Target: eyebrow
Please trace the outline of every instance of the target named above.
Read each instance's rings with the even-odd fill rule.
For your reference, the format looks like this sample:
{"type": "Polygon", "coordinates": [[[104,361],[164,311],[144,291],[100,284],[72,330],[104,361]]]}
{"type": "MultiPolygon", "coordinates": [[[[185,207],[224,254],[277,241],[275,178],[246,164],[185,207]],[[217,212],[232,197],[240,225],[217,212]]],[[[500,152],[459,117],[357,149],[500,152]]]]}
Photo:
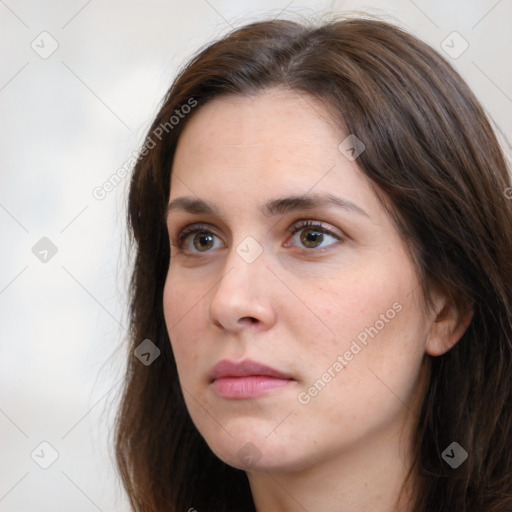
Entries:
{"type": "MultiPolygon", "coordinates": [[[[262,214],[266,216],[273,216],[282,215],[296,211],[308,210],[316,208],[332,206],[340,208],[350,213],[358,214],[369,218],[369,215],[358,205],[347,199],[328,194],[307,193],[307,194],[291,196],[270,200],[260,207],[262,214]]],[[[221,216],[218,208],[213,204],[207,201],[197,198],[186,196],[176,198],[170,202],[167,209],[167,213],[180,210],[193,214],[207,214],[221,216]]]]}

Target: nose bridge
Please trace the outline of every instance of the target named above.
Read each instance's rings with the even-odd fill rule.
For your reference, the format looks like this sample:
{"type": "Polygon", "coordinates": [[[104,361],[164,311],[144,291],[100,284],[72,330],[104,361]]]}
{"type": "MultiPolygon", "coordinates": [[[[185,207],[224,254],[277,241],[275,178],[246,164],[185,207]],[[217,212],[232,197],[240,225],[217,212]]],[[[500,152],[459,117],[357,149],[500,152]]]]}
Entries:
{"type": "Polygon", "coordinates": [[[271,298],[271,292],[268,288],[266,276],[271,274],[266,265],[262,247],[256,240],[248,237],[238,244],[231,248],[225,263],[225,271],[212,296],[210,307],[210,315],[214,323],[222,325],[226,329],[235,329],[240,327],[240,319],[249,318],[270,325],[274,316],[271,298]]]}
{"type": "Polygon", "coordinates": [[[218,287],[217,292],[219,292],[221,287],[229,287],[234,286],[237,292],[241,294],[256,292],[258,287],[256,283],[261,283],[264,279],[264,275],[268,270],[263,255],[263,248],[254,238],[249,236],[244,239],[236,245],[232,247],[226,260],[224,276],[221,280],[218,287]]]}

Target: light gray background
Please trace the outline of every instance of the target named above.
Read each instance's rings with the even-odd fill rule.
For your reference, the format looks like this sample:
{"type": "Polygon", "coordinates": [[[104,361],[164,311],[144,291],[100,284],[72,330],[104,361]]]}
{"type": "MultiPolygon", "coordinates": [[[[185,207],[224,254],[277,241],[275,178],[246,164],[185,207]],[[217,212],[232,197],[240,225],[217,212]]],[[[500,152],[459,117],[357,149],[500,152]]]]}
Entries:
{"type": "MultiPolygon", "coordinates": [[[[270,15],[297,19],[356,10],[377,14],[403,26],[442,52],[442,42],[456,30],[469,45],[466,51],[452,62],[464,76],[508,140],[512,133],[512,74],[509,69],[512,46],[512,0],[446,1],[405,0],[364,2],[279,0],[269,1],[192,0],[187,2],[78,0],[66,1],[0,0],[0,54],[1,159],[0,206],[1,245],[0,286],[1,343],[0,364],[0,433],[1,437],[0,502],[1,511],[128,511],[127,502],[116,479],[109,447],[109,435],[124,363],[120,345],[126,332],[126,279],[128,275],[124,228],[127,178],[100,201],[93,196],[93,190],[104,183],[137,150],[160,101],[180,65],[202,45],[238,25],[270,15]],[[48,237],[59,251],[44,263],[31,250],[42,237],[48,237]],[[52,461],[52,451],[40,442],[50,443],[59,456],[48,469],[42,469],[31,457],[44,465],[52,461]],[[45,54],[58,42],[58,48],[50,57],[45,54]]],[[[463,40],[453,34],[447,43],[459,50],[463,40]]]]}

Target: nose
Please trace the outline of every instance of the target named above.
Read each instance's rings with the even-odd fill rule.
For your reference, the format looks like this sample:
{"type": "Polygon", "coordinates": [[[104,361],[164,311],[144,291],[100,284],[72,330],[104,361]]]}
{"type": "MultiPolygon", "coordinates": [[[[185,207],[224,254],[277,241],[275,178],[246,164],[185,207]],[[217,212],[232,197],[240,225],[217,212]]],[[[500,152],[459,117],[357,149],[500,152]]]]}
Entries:
{"type": "Polygon", "coordinates": [[[233,248],[226,261],[224,274],[215,289],[209,309],[210,320],[215,325],[225,331],[236,332],[249,328],[261,331],[271,328],[276,320],[276,305],[273,301],[274,295],[272,281],[275,287],[275,277],[267,266],[263,255],[251,262],[245,261],[233,248]]]}

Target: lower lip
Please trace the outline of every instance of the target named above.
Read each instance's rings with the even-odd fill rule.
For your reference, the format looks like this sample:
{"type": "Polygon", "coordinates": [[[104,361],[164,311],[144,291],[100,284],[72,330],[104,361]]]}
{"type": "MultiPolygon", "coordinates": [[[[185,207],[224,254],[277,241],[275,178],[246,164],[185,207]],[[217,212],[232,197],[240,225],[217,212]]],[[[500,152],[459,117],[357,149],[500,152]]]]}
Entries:
{"type": "Polygon", "coordinates": [[[289,384],[292,381],[288,379],[283,379],[266,376],[248,376],[246,377],[231,377],[219,378],[213,381],[213,386],[218,395],[224,398],[231,399],[245,399],[258,397],[274,390],[279,389],[289,384]]]}

